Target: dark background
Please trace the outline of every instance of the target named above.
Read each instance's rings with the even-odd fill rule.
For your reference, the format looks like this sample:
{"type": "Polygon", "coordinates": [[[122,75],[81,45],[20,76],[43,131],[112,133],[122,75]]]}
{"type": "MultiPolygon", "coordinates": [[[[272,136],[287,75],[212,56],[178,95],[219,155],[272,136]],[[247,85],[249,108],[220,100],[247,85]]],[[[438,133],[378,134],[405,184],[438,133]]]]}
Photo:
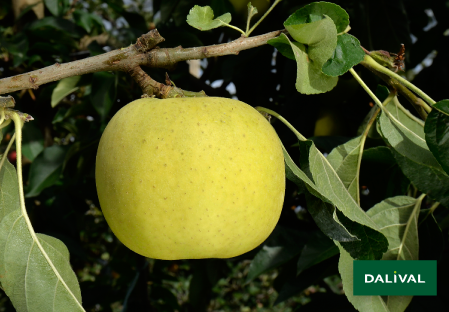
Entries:
{"type": "MultiPolygon", "coordinates": [[[[236,258],[224,260],[215,259],[172,261],[146,259],[130,251],[119,242],[108,227],[101,213],[95,188],[94,169],[96,150],[102,131],[110,118],[124,105],[141,96],[141,89],[126,73],[114,73],[85,75],[79,81],[76,90],[61,101],[55,108],[51,108],[51,95],[58,82],[46,84],[35,90],[25,90],[14,93],[18,110],[32,114],[35,120],[24,127],[24,147],[31,156],[25,159],[26,203],[35,231],[59,238],[66,244],[71,254],[71,262],[80,282],[84,308],[91,311],[354,311],[343,293],[337,268],[338,256],[332,257],[308,269],[296,278],[296,265],[300,251],[310,237],[320,234],[308,212],[303,195],[297,195],[294,183],[287,182],[286,197],[281,219],[265,246],[286,246],[298,250],[295,256],[286,258],[283,264],[261,275],[249,283],[245,283],[251,261],[262,247],[236,258]],[[112,101],[98,102],[107,95],[112,101]]],[[[166,40],[160,47],[189,47],[222,43],[238,38],[240,33],[225,27],[202,33],[185,23],[188,12],[195,4],[212,6],[217,16],[230,11],[233,16],[232,24],[245,29],[246,7],[233,6],[229,0],[172,0],[44,1],[58,4],[56,9],[26,5],[34,1],[0,0],[0,78],[9,77],[54,64],[78,60],[132,44],[142,34],[156,27],[166,40]],[[13,3],[23,5],[22,14],[13,13],[13,3]]],[[[184,61],[168,74],[179,88],[194,91],[204,90],[209,96],[234,97],[253,106],[261,106],[273,109],[285,117],[305,136],[314,139],[318,147],[325,152],[357,135],[358,128],[369,111],[371,100],[348,73],[341,77],[336,88],[327,94],[304,96],[295,90],[296,64],[267,45],[232,56],[215,57],[202,62],[202,75],[198,78],[189,73],[189,65],[184,61]]],[[[449,1],[443,0],[345,0],[336,2],[350,14],[351,34],[357,37],[366,49],[398,52],[402,42],[406,46],[405,76],[436,100],[447,98],[449,83],[449,1]]],[[[448,304],[448,257],[447,238],[449,226],[447,208],[439,207],[435,215],[443,232],[444,244],[432,244],[434,237],[420,237],[420,259],[438,259],[438,297],[415,297],[407,311],[442,311],[448,304]]],[[[394,162],[388,164],[364,160],[361,168],[362,208],[367,209],[387,197],[406,194],[409,184],[394,162]]],[[[282,23],[289,15],[310,1],[283,0],[251,35],[256,35],[283,28],[282,23]]],[[[296,136],[274,119],[273,124],[293,159],[299,160],[296,136]]],[[[360,65],[355,68],[373,90],[381,82],[360,65]]],[[[14,311],[5,294],[0,291],[0,311],[14,311]]],[[[156,81],[165,82],[165,70],[145,69],[156,81]]],[[[382,139],[369,138],[366,147],[384,145],[382,139]]],[[[11,126],[4,132],[3,151],[13,131],[11,126]]],[[[262,11],[269,6],[265,0],[252,2],[262,11]]],[[[400,99],[407,108],[414,110],[404,99],[400,99]]],[[[8,156],[14,162],[14,152],[8,156]]]]}

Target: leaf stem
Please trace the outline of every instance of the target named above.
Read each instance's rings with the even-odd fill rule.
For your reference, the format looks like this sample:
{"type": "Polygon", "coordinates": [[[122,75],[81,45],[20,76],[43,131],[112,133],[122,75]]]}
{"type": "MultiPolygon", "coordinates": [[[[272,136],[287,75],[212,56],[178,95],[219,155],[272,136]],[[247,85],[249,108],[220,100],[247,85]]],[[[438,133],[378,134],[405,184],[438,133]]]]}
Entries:
{"type": "Polygon", "coordinates": [[[393,100],[395,105],[406,115],[411,119],[418,123],[422,126],[424,127],[424,121],[418,118],[412,114],[411,115],[410,111],[400,104],[400,103],[396,96],[393,100]]]}
{"type": "Polygon", "coordinates": [[[429,214],[433,214],[433,213],[435,210],[440,204],[440,202],[435,202],[431,207],[429,210],[429,214]]]}
{"type": "Polygon", "coordinates": [[[285,119],[282,116],[275,112],[269,109],[261,107],[256,107],[255,109],[260,112],[264,112],[275,117],[284,123],[291,131],[295,133],[295,134],[299,139],[303,141],[307,141],[307,139],[300,133],[285,119]]]}
{"type": "Polygon", "coordinates": [[[274,8],[278,3],[282,1],[283,0],[276,0],[272,5],[266,12],[253,26],[250,30],[246,32],[246,37],[250,37],[249,36],[255,29],[266,17],[274,8]]]}
{"type": "Polygon", "coordinates": [[[15,125],[15,134],[17,138],[16,143],[17,160],[16,165],[18,181],[19,191],[19,199],[21,212],[24,219],[27,225],[30,235],[56,276],[61,284],[62,284],[69,294],[77,304],[80,309],[85,312],[81,304],[77,299],[63,279],[46,252],[42,246],[32,226],[31,222],[27,213],[25,203],[23,186],[22,169],[22,132],[23,122],[20,117],[18,113],[15,112],[10,115],[15,125]]]}
{"type": "Polygon", "coordinates": [[[0,171],[3,166],[4,162],[7,157],[9,151],[15,139],[15,134],[14,134],[11,139],[7,146],[7,147],[1,159],[0,164],[0,171]]]}
{"type": "MultiPolygon", "coordinates": [[[[369,65],[369,66],[377,71],[397,80],[403,84],[422,98],[430,105],[434,105],[436,102],[420,89],[410,82],[399,75],[381,65],[368,55],[367,56],[366,54],[363,62],[369,65]]],[[[423,107],[427,112],[431,112],[431,107],[427,106],[423,107]]]]}
{"type": "Polygon", "coordinates": [[[242,33],[242,34],[246,36],[246,33],[241,29],[235,26],[233,26],[217,18],[217,20],[224,24],[226,26],[236,30],[242,33]]]}

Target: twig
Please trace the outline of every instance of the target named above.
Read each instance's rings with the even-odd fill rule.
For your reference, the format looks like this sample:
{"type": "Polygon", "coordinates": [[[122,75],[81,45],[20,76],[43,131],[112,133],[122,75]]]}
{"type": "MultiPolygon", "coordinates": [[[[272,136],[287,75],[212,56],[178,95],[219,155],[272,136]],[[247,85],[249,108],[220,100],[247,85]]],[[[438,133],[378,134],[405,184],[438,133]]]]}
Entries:
{"type": "Polygon", "coordinates": [[[378,71],[374,68],[368,63],[362,61],[361,64],[372,72],[379,77],[390,86],[395,89],[409,101],[416,110],[421,118],[425,121],[427,117],[427,113],[424,107],[428,106],[421,98],[417,96],[405,86],[395,79],[385,74],[378,71]]]}
{"type": "MultiPolygon", "coordinates": [[[[232,54],[237,55],[240,51],[264,45],[267,41],[280,35],[282,31],[275,31],[263,35],[247,38],[243,37],[228,43],[223,44],[185,49],[181,47],[162,49],[151,49],[164,40],[160,35],[157,30],[153,30],[138,39],[136,44],[96,56],[72,62],[61,64],[57,64],[27,73],[2,79],[0,79],[0,94],[10,93],[15,91],[33,88],[37,88],[41,85],[68,77],[103,71],[123,71],[128,72],[138,66],[145,66],[163,68],[171,68],[178,62],[194,59],[199,59],[232,54]]],[[[184,91],[184,95],[188,94],[188,91],[184,91]]]]}
{"type": "Polygon", "coordinates": [[[130,69],[128,72],[133,79],[138,83],[144,93],[150,96],[154,95],[159,98],[184,97],[202,97],[206,96],[205,91],[194,92],[183,90],[179,88],[168,85],[165,85],[154,80],[144,71],[143,71],[139,65],[135,67],[130,69]]]}

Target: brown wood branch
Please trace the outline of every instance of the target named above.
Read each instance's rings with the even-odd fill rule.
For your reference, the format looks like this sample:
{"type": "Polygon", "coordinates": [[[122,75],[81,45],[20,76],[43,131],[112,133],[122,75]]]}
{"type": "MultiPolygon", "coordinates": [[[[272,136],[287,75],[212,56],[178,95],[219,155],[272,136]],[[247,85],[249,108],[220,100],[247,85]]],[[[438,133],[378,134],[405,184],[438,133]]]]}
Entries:
{"type": "MultiPolygon", "coordinates": [[[[192,59],[199,59],[224,55],[237,54],[241,51],[266,44],[268,40],[278,36],[284,31],[275,31],[263,35],[246,38],[242,37],[229,43],[193,48],[182,48],[152,49],[158,44],[165,40],[160,35],[157,30],[153,30],[148,33],[140,37],[135,44],[128,47],[116,50],[96,56],[72,62],[52,65],[44,68],[23,74],[6,78],[0,79],[0,94],[8,94],[19,90],[32,89],[36,89],[41,85],[69,77],[98,72],[103,71],[120,71],[129,72],[134,68],[140,66],[144,66],[164,68],[172,68],[176,63],[192,59]]],[[[192,93],[173,87],[166,95],[171,96],[174,92],[179,95],[181,94],[194,96],[198,93],[192,93]]]]}
{"type": "Polygon", "coordinates": [[[136,81],[141,88],[143,93],[149,96],[155,96],[159,98],[180,97],[203,97],[207,95],[203,92],[205,91],[195,92],[187,91],[170,85],[166,85],[158,82],[152,79],[139,65],[135,67],[131,68],[128,72],[132,78],[136,81]]]}
{"type": "Polygon", "coordinates": [[[149,52],[147,61],[144,65],[151,67],[165,68],[169,68],[178,62],[182,61],[228,55],[238,55],[240,51],[261,46],[266,44],[268,40],[272,39],[280,35],[285,30],[280,30],[253,37],[246,37],[242,36],[234,41],[227,43],[202,47],[186,48],[179,47],[168,49],[155,49],[149,52]]]}
{"type": "Polygon", "coordinates": [[[135,44],[125,48],[119,49],[96,56],[72,62],[60,64],[59,63],[37,70],[23,74],[2,79],[0,79],[0,94],[10,93],[15,91],[33,88],[37,89],[40,85],[59,80],[64,78],[103,71],[126,71],[130,68],[137,66],[142,62],[138,60],[145,59],[144,54],[165,40],[157,30],[153,30],[148,33],[140,37],[135,44]]]}

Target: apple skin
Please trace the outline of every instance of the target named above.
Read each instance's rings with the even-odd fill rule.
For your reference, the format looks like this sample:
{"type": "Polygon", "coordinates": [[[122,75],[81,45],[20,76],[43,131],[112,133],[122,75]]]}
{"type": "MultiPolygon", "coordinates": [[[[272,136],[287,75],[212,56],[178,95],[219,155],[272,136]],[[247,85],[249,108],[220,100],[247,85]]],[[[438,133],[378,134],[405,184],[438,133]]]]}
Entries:
{"type": "Polygon", "coordinates": [[[101,209],[111,229],[121,242],[133,251],[146,257],[166,260],[210,258],[228,258],[240,255],[257,247],[269,236],[279,219],[283,204],[285,189],[285,172],[283,154],[280,140],[269,122],[256,110],[243,102],[224,98],[201,97],[197,98],[151,99],[139,99],[125,106],[112,118],[101,137],[96,160],[96,183],[101,209]]]}

